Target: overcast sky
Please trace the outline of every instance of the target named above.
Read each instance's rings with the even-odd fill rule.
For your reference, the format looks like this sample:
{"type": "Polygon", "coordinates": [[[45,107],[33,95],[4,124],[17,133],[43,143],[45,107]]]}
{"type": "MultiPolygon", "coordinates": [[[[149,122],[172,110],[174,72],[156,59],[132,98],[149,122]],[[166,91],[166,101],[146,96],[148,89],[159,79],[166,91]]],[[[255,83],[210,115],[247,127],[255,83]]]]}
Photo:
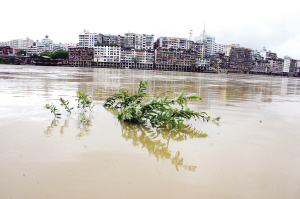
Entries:
{"type": "Polygon", "coordinates": [[[261,0],[244,1],[238,0],[219,0],[195,1],[191,0],[177,1],[152,0],[148,1],[136,0],[113,0],[109,1],[93,0],[75,1],[55,0],[49,1],[27,0],[17,0],[13,1],[5,1],[1,3],[1,14],[2,18],[1,23],[0,41],[5,41],[29,37],[34,40],[41,40],[47,35],[56,43],[79,43],[79,35],[85,29],[93,32],[106,34],[123,35],[128,32],[143,34],[154,34],[156,38],[162,36],[172,37],[189,38],[189,34],[191,29],[193,30],[193,38],[200,35],[203,30],[205,22],[205,28],[208,35],[216,37],[216,43],[228,45],[231,44],[239,44],[243,47],[250,48],[254,50],[261,50],[264,46],[282,58],[286,55],[290,56],[294,59],[300,59],[300,0],[294,0],[277,1],[261,0]]]}

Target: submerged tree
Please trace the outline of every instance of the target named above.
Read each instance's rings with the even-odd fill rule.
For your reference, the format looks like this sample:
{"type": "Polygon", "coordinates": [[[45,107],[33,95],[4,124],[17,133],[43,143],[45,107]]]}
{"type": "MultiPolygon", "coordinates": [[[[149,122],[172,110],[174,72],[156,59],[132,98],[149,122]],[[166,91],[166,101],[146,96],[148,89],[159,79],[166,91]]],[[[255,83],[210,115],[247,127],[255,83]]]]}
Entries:
{"type": "MultiPolygon", "coordinates": [[[[198,112],[191,110],[187,107],[187,100],[193,100],[197,101],[203,99],[195,94],[184,95],[184,90],[177,98],[167,101],[169,96],[163,97],[157,97],[145,103],[143,102],[144,98],[149,96],[145,91],[147,88],[148,81],[141,80],[139,89],[133,95],[127,91],[121,91],[114,94],[105,101],[104,106],[110,108],[114,109],[118,111],[118,118],[122,121],[136,123],[145,123],[150,122],[152,125],[157,127],[162,126],[170,126],[173,128],[179,128],[184,126],[183,121],[185,120],[189,120],[192,118],[197,119],[201,119],[204,121],[209,121],[210,117],[204,112],[198,112]],[[175,105],[179,105],[181,109],[176,108],[175,105]],[[116,103],[117,99],[119,101],[116,103]]],[[[219,117],[213,120],[219,120],[219,117]]]]}

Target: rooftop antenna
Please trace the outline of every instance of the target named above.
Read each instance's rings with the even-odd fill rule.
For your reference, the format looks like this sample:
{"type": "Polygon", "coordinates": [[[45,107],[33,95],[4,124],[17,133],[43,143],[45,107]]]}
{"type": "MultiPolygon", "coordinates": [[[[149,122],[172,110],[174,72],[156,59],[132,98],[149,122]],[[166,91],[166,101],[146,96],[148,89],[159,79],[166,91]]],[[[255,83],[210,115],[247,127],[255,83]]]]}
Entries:
{"type": "Polygon", "coordinates": [[[190,33],[190,35],[189,40],[192,41],[193,30],[191,28],[190,33]]]}
{"type": "Polygon", "coordinates": [[[208,35],[205,30],[205,21],[204,23],[204,28],[202,34],[199,36],[208,36],[208,35]]]}

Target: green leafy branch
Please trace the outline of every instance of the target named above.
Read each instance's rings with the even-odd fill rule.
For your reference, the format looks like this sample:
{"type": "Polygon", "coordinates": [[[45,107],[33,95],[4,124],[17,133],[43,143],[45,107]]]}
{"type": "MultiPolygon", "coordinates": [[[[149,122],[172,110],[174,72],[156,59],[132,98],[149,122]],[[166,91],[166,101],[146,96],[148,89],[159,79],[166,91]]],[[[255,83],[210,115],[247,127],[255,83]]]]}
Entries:
{"type": "Polygon", "coordinates": [[[91,110],[94,106],[95,105],[92,105],[93,100],[92,102],[91,97],[91,96],[85,93],[85,91],[76,91],[78,99],[75,100],[79,102],[78,103],[77,108],[81,108],[82,110],[86,111],[85,108],[89,108],[90,112],[91,110]]]}
{"type": "MultiPolygon", "coordinates": [[[[149,95],[145,91],[147,88],[148,81],[141,80],[139,89],[133,94],[131,94],[127,91],[121,91],[115,94],[114,94],[105,101],[104,106],[105,107],[117,110],[118,112],[118,118],[122,121],[130,122],[135,123],[145,123],[150,122],[154,126],[166,126],[171,125],[172,128],[179,128],[184,127],[183,122],[192,118],[197,119],[201,119],[204,121],[210,121],[210,117],[204,112],[198,112],[191,110],[187,107],[187,101],[192,100],[197,101],[203,99],[195,94],[184,95],[184,91],[176,98],[168,102],[168,96],[164,97],[157,97],[143,104],[143,99],[149,95]],[[178,109],[173,106],[178,105],[182,108],[178,109]]],[[[171,92],[169,90],[166,94],[171,92]]],[[[218,120],[221,118],[215,118],[218,120]]]]}
{"type": "Polygon", "coordinates": [[[44,106],[48,109],[50,109],[51,113],[53,113],[55,117],[60,118],[60,115],[62,114],[58,113],[58,109],[56,107],[56,105],[55,107],[52,103],[52,105],[47,104],[44,106]]]}
{"type": "MultiPolygon", "coordinates": [[[[77,97],[79,98],[74,100],[78,101],[78,106],[76,106],[85,112],[86,112],[86,108],[89,108],[90,112],[94,106],[92,103],[91,96],[87,94],[83,91],[77,91],[77,97]]],[[[59,101],[61,102],[61,106],[63,106],[68,113],[72,113],[71,112],[72,109],[73,111],[74,107],[70,107],[69,102],[69,100],[65,100],[62,98],[60,98],[59,101]]],[[[58,110],[55,105],[51,104],[53,105],[46,104],[45,108],[50,109],[51,113],[53,113],[55,117],[60,118],[59,116],[62,114],[58,113],[58,110]]],[[[84,114],[80,114],[81,120],[79,121],[83,124],[89,124],[90,122],[90,120],[86,118],[84,114]]]]}
{"type": "Polygon", "coordinates": [[[71,111],[73,108],[74,107],[70,108],[69,105],[69,100],[65,100],[62,98],[60,98],[59,101],[61,102],[61,106],[64,106],[66,111],[70,113],[71,113],[71,111]]]}

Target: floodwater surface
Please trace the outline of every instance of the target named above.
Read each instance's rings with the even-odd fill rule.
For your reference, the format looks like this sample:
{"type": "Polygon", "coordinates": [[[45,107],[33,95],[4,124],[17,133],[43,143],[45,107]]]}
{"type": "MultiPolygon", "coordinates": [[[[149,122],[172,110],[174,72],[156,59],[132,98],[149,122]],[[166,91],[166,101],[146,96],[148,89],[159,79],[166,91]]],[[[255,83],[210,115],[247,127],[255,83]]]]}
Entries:
{"type": "Polygon", "coordinates": [[[0,65],[0,198],[24,199],[41,198],[45,199],[120,198],[140,199],[145,198],[170,198],[249,199],[280,199],[284,198],[295,199],[300,197],[300,79],[295,78],[233,74],[213,74],[117,69],[0,65]],[[221,116],[219,124],[190,120],[187,127],[179,130],[157,129],[142,125],[122,123],[116,117],[115,113],[107,110],[101,105],[111,95],[121,90],[133,92],[138,89],[141,78],[149,81],[147,92],[153,98],[171,89],[170,99],[175,98],[184,90],[186,94],[195,93],[204,100],[188,102],[188,107],[193,110],[207,112],[212,118],[221,116]],[[85,113],[87,123],[83,123],[76,102],[76,91],[84,91],[92,96],[94,109],[85,113]],[[54,104],[61,114],[61,118],[55,118],[51,112],[45,108],[45,104],[54,104]],[[70,115],[60,104],[59,97],[70,101],[70,106],[74,108],[70,115]]]}

